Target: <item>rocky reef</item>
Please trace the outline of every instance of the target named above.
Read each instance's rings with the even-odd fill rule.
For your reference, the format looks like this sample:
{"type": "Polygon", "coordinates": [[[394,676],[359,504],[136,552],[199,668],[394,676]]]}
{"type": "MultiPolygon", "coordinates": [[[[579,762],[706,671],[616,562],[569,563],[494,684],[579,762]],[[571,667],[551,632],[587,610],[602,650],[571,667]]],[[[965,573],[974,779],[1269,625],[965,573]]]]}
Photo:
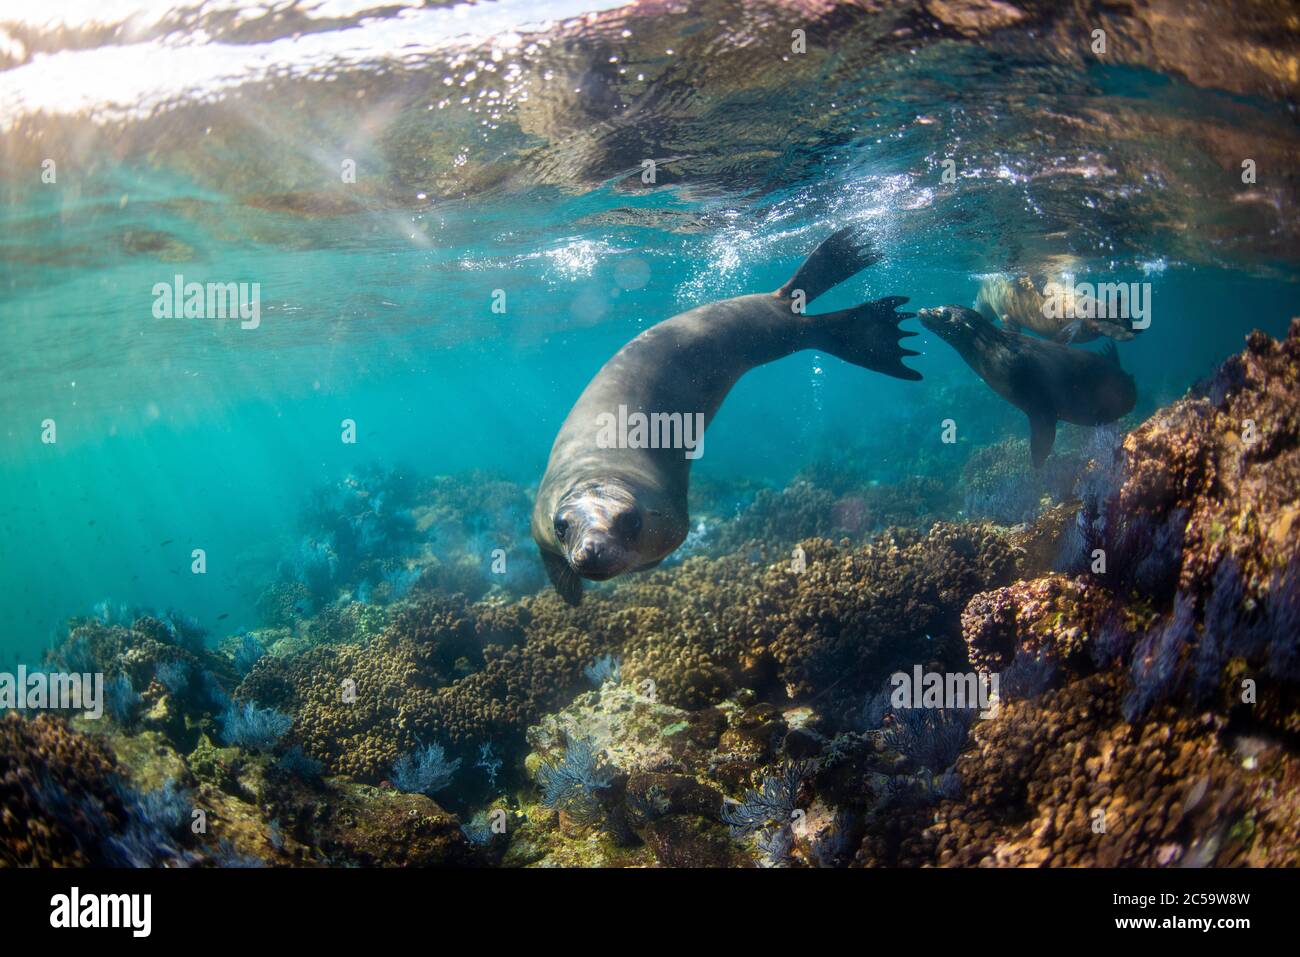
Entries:
{"type": "MultiPolygon", "coordinates": [[[[746,489],[740,516],[696,556],[592,592],[577,609],[550,594],[461,593],[433,584],[380,604],[358,600],[339,579],[314,612],[290,609],[276,625],[211,644],[176,615],[108,614],[74,621],[49,666],[104,673],[111,690],[104,720],[70,714],[0,720],[0,860],[3,864],[657,866],[1295,865],[1300,827],[1300,696],[1300,320],[1282,342],[1257,333],[1216,374],[1124,435],[1102,431],[1075,447],[1017,503],[1027,522],[937,521],[921,506],[914,525],[850,536],[834,506],[861,486],[819,485],[813,472],[778,494],[746,489]],[[892,676],[915,674],[997,676],[991,699],[917,708],[895,697],[892,676]]],[[[416,525],[462,528],[461,513],[495,514],[509,535],[509,512],[489,512],[508,487],[482,500],[439,492],[437,509],[414,490],[404,506],[416,525]]],[[[970,455],[960,487],[985,492],[1018,477],[1003,467],[1005,454],[970,455]]],[[[339,512],[332,551],[379,514],[408,529],[406,514],[360,507],[339,512]]],[[[924,483],[915,482],[876,501],[930,501],[924,483]]],[[[364,581],[377,559],[361,548],[349,564],[364,581]]],[[[742,493],[718,487],[706,494],[719,503],[742,493]]]]}

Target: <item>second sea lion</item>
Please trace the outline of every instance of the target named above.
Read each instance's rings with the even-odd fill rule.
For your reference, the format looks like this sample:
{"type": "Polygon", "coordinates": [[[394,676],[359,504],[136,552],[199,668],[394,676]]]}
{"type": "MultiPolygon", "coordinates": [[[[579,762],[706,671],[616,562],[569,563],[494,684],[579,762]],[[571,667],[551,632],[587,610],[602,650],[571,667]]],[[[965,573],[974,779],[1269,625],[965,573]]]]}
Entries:
{"type": "MultiPolygon", "coordinates": [[[[1057,283],[1063,298],[1062,317],[1049,316],[1046,296],[1029,276],[1014,277],[998,274],[984,279],[978,292],[974,309],[990,320],[1000,322],[1008,331],[1017,332],[1027,329],[1045,338],[1067,344],[1080,344],[1104,337],[1125,342],[1134,338],[1134,331],[1121,320],[1104,317],[1066,318],[1085,311],[1077,300],[1072,283],[1057,283]]],[[[1043,279],[1042,288],[1050,288],[1050,281],[1043,279]]]]}
{"type": "Polygon", "coordinates": [[[900,347],[899,340],[917,333],[899,331],[898,322],[914,314],[895,311],[907,298],[890,297],[822,315],[805,315],[801,307],[877,260],[869,245],[850,226],[833,234],[815,249],[791,280],[775,292],[742,296],[704,305],[659,323],[631,340],[603,366],[578,399],[558,432],[535,500],[531,529],[550,579],[562,597],[573,605],[582,599],[582,579],[601,580],[655,566],[682,543],[689,529],[687,494],[691,462],[702,450],[703,431],[737,380],[750,369],[805,349],[819,350],[856,365],[903,379],[918,380],[921,374],[903,365],[901,358],[918,354],[900,347]]]}
{"type": "Polygon", "coordinates": [[[950,305],[935,309],[923,309],[918,312],[923,325],[949,343],[995,392],[1025,412],[1029,419],[1032,463],[1039,468],[1048,456],[1054,443],[1057,420],[1093,427],[1113,421],[1129,413],[1135,407],[1136,393],[1134,378],[1121,368],[1114,342],[1107,342],[1100,354],[999,329],[978,312],[968,308],[950,305]]]}

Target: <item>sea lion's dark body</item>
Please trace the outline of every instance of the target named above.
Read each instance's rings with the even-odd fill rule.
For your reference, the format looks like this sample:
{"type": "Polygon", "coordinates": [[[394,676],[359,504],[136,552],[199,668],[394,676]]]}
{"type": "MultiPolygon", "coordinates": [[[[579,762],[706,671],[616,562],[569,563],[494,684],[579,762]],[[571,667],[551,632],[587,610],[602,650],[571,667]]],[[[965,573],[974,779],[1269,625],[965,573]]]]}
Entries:
{"type": "Polygon", "coordinates": [[[629,342],[605,364],[579,397],[555,439],[532,513],[532,533],[554,585],[569,602],[581,600],[581,578],[604,580],[629,571],[653,567],[682,543],[690,526],[687,503],[691,459],[682,447],[656,448],[601,447],[601,418],[621,413],[698,415],[706,428],[736,381],[748,370],[805,349],[818,349],[860,365],[903,378],[921,378],[901,363],[901,356],[917,354],[900,348],[898,321],[909,316],[894,311],[905,299],[892,297],[834,313],[810,316],[795,308],[796,296],[808,302],[875,259],[864,245],[844,229],[822,243],[791,281],[775,293],[748,295],[704,305],[657,324],[629,342]]]}
{"type": "Polygon", "coordinates": [[[1058,420],[1085,426],[1101,425],[1119,419],[1132,410],[1137,400],[1134,379],[1120,367],[1113,343],[1107,342],[1103,352],[1096,353],[999,329],[976,311],[958,306],[920,310],[922,324],[948,342],[994,391],[1028,415],[1031,432],[1031,455],[1035,467],[1041,466],[1052,449],[1058,420]]]}

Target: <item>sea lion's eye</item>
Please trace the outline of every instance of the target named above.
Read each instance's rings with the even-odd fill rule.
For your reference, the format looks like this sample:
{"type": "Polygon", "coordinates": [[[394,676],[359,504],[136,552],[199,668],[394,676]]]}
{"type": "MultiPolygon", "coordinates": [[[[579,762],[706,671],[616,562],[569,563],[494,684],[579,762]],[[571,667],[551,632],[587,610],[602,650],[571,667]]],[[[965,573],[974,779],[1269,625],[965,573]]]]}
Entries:
{"type": "Polygon", "coordinates": [[[554,528],[558,541],[564,542],[569,526],[567,521],[560,517],[556,517],[554,521],[554,528]]]}
{"type": "Polygon", "coordinates": [[[639,512],[633,511],[620,514],[617,520],[618,529],[623,536],[630,539],[639,534],[642,526],[642,520],[639,512]]]}

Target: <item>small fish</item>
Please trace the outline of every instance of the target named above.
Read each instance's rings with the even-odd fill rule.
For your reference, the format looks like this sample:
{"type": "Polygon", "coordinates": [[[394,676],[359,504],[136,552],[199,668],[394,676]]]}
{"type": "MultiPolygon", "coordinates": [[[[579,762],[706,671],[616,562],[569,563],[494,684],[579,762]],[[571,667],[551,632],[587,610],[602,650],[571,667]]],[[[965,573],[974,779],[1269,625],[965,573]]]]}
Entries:
{"type": "Polygon", "coordinates": [[[219,621],[223,620],[229,617],[229,613],[223,613],[215,620],[219,621]]]}
{"type": "Polygon", "coordinates": [[[159,547],[163,547],[172,543],[175,539],[168,539],[161,542],[159,547]]]}

